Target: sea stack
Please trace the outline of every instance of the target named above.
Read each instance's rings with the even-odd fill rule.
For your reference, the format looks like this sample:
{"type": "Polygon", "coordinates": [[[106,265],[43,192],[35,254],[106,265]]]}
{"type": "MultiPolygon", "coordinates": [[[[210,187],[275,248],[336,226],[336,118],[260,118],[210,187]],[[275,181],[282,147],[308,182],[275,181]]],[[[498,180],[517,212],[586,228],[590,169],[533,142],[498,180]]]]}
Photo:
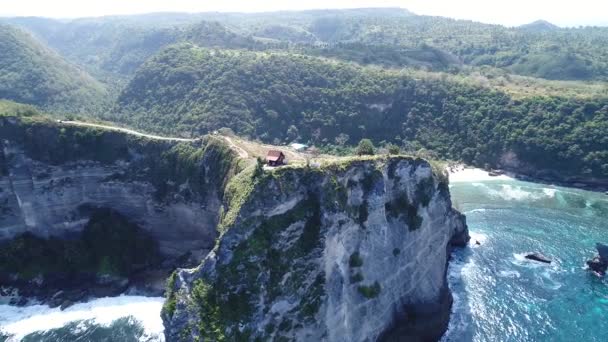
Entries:
{"type": "Polygon", "coordinates": [[[588,265],[590,269],[603,276],[608,268],[608,245],[600,243],[596,243],[596,248],[598,252],[598,255],[592,259],[587,261],[587,265],[588,265]]]}

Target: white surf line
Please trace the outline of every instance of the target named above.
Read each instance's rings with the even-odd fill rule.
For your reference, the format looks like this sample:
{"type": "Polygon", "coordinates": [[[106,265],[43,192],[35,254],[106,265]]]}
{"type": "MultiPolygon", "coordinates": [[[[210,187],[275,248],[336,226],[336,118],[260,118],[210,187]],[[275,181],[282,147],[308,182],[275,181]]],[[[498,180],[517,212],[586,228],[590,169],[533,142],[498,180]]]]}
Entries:
{"type": "Polygon", "coordinates": [[[64,124],[76,126],[80,126],[98,128],[117,131],[129,134],[152,139],[157,140],[174,141],[189,142],[193,142],[198,139],[193,139],[173,137],[167,137],[155,135],[148,134],[125,128],[115,126],[96,124],[77,121],[59,121],[59,123],[64,124]]]}
{"type": "Polygon", "coordinates": [[[37,305],[21,307],[6,305],[0,305],[0,331],[11,336],[8,341],[16,341],[31,333],[51,330],[60,328],[71,322],[88,320],[99,325],[108,326],[117,319],[125,317],[133,317],[143,326],[146,335],[153,336],[161,336],[164,330],[160,314],[165,299],[161,297],[119,296],[94,299],[89,302],[76,304],[62,311],[58,308],[51,308],[46,305],[37,305]]]}
{"type": "Polygon", "coordinates": [[[449,178],[450,182],[470,182],[493,181],[504,181],[513,180],[513,178],[505,175],[490,176],[488,172],[484,170],[477,168],[468,168],[463,166],[459,166],[454,170],[448,168],[449,178]]]}

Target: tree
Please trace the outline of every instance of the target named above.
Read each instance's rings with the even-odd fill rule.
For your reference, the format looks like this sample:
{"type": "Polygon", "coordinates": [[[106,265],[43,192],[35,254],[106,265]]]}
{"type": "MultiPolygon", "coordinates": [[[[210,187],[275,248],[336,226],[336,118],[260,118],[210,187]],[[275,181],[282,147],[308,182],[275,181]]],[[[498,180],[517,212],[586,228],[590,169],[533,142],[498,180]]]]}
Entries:
{"type": "Polygon", "coordinates": [[[335,139],[336,144],[340,146],[344,146],[349,140],[350,139],[349,135],[344,133],[340,133],[335,139]]]}
{"type": "Polygon", "coordinates": [[[359,143],[356,150],[357,155],[361,156],[362,155],[374,155],[374,146],[371,140],[369,139],[362,139],[359,143]]]}
{"type": "Polygon", "coordinates": [[[394,144],[387,144],[386,149],[387,149],[389,154],[394,155],[400,154],[400,147],[394,144]]]}
{"type": "Polygon", "coordinates": [[[292,125],[288,128],[287,133],[287,138],[291,141],[297,140],[299,137],[299,131],[295,125],[292,125]]]}

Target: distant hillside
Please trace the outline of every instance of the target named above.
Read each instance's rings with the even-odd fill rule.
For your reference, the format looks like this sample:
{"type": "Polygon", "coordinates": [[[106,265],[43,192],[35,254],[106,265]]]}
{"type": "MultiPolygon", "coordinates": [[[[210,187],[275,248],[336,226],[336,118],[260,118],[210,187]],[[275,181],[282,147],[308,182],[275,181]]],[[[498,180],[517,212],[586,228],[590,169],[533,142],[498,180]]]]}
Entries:
{"type": "Polygon", "coordinates": [[[104,87],[85,72],[64,60],[58,55],[34,39],[28,34],[18,29],[4,25],[0,25],[0,99],[7,99],[22,103],[32,104],[53,111],[79,113],[88,112],[101,105],[106,94],[104,87]]]}
{"type": "Polygon", "coordinates": [[[99,78],[129,78],[139,65],[165,46],[179,42],[190,41],[202,46],[256,50],[279,50],[391,67],[409,67],[445,71],[457,71],[463,66],[478,67],[488,66],[502,69],[512,73],[554,80],[585,80],[608,81],[608,28],[594,27],[562,29],[547,22],[541,21],[515,28],[438,17],[418,16],[402,9],[372,9],[366,9],[249,13],[150,14],[146,15],[99,18],[87,18],[64,22],[35,18],[6,19],[33,32],[68,59],[85,67],[99,78]],[[196,34],[197,27],[205,29],[200,34],[196,34]]]}
{"type": "Polygon", "coordinates": [[[223,127],[229,127],[241,134],[275,143],[287,142],[297,139],[322,144],[355,144],[363,137],[394,143],[410,149],[428,148],[444,157],[464,160],[478,165],[499,163],[503,157],[512,153],[521,162],[535,167],[559,170],[565,174],[585,174],[608,178],[608,99],[568,99],[560,97],[534,97],[515,100],[504,93],[472,84],[434,77],[411,76],[407,73],[362,67],[294,54],[207,50],[191,44],[180,44],[166,49],[143,65],[120,96],[115,116],[109,118],[150,130],[196,136],[223,127]]]}
{"type": "Polygon", "coordinates": [[[531,23],[519,26],[520,29],[537,32],[545,32],[554,30],[559,29],[559,27],[547,21],[543,20],[538,20],[531,23]]]}

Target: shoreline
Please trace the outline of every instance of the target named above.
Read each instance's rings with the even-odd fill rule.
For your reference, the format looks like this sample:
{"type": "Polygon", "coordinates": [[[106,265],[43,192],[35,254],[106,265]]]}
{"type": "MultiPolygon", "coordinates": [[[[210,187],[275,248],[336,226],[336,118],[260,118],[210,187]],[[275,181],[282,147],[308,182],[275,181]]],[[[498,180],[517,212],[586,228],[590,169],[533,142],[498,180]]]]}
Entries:
{"type": "Polygon", "coordinates": [[[73,322],[89,322],[106,328],[121,318],[133,317],[143,329],[144,336],[162,338],[163,327],[160,316],[160,312],[164,301],[164,297],[152,297],[133,295],[121,295],[118,296],[95,298],[88,301],[75,304],[64,310],[44,304],[37,304],[20,307],[6,304],[0,304],[0,337],[8,337],[8,341],[20,340],[26,336],[34,333],[60,329],[73,322]]]}
{"type": "Polygon", "coordinates": [[[490,175],[490,171],[475,167],[463,164],[457,164],[446,167],[449,177],[450,183],[474,182],[491,181],[504,181],[515,180],[541,184],[550,185],[583,190],[599,193],[603,193],[608,195],[608,181],[605,183],[600,181],[598,182],[586,180],[574,179],[559,179],[552,177],[545,177],[537,175],[530,175],[525,173],[517,172],[510,170],[497,170],[495,175],[490,175]]]}

